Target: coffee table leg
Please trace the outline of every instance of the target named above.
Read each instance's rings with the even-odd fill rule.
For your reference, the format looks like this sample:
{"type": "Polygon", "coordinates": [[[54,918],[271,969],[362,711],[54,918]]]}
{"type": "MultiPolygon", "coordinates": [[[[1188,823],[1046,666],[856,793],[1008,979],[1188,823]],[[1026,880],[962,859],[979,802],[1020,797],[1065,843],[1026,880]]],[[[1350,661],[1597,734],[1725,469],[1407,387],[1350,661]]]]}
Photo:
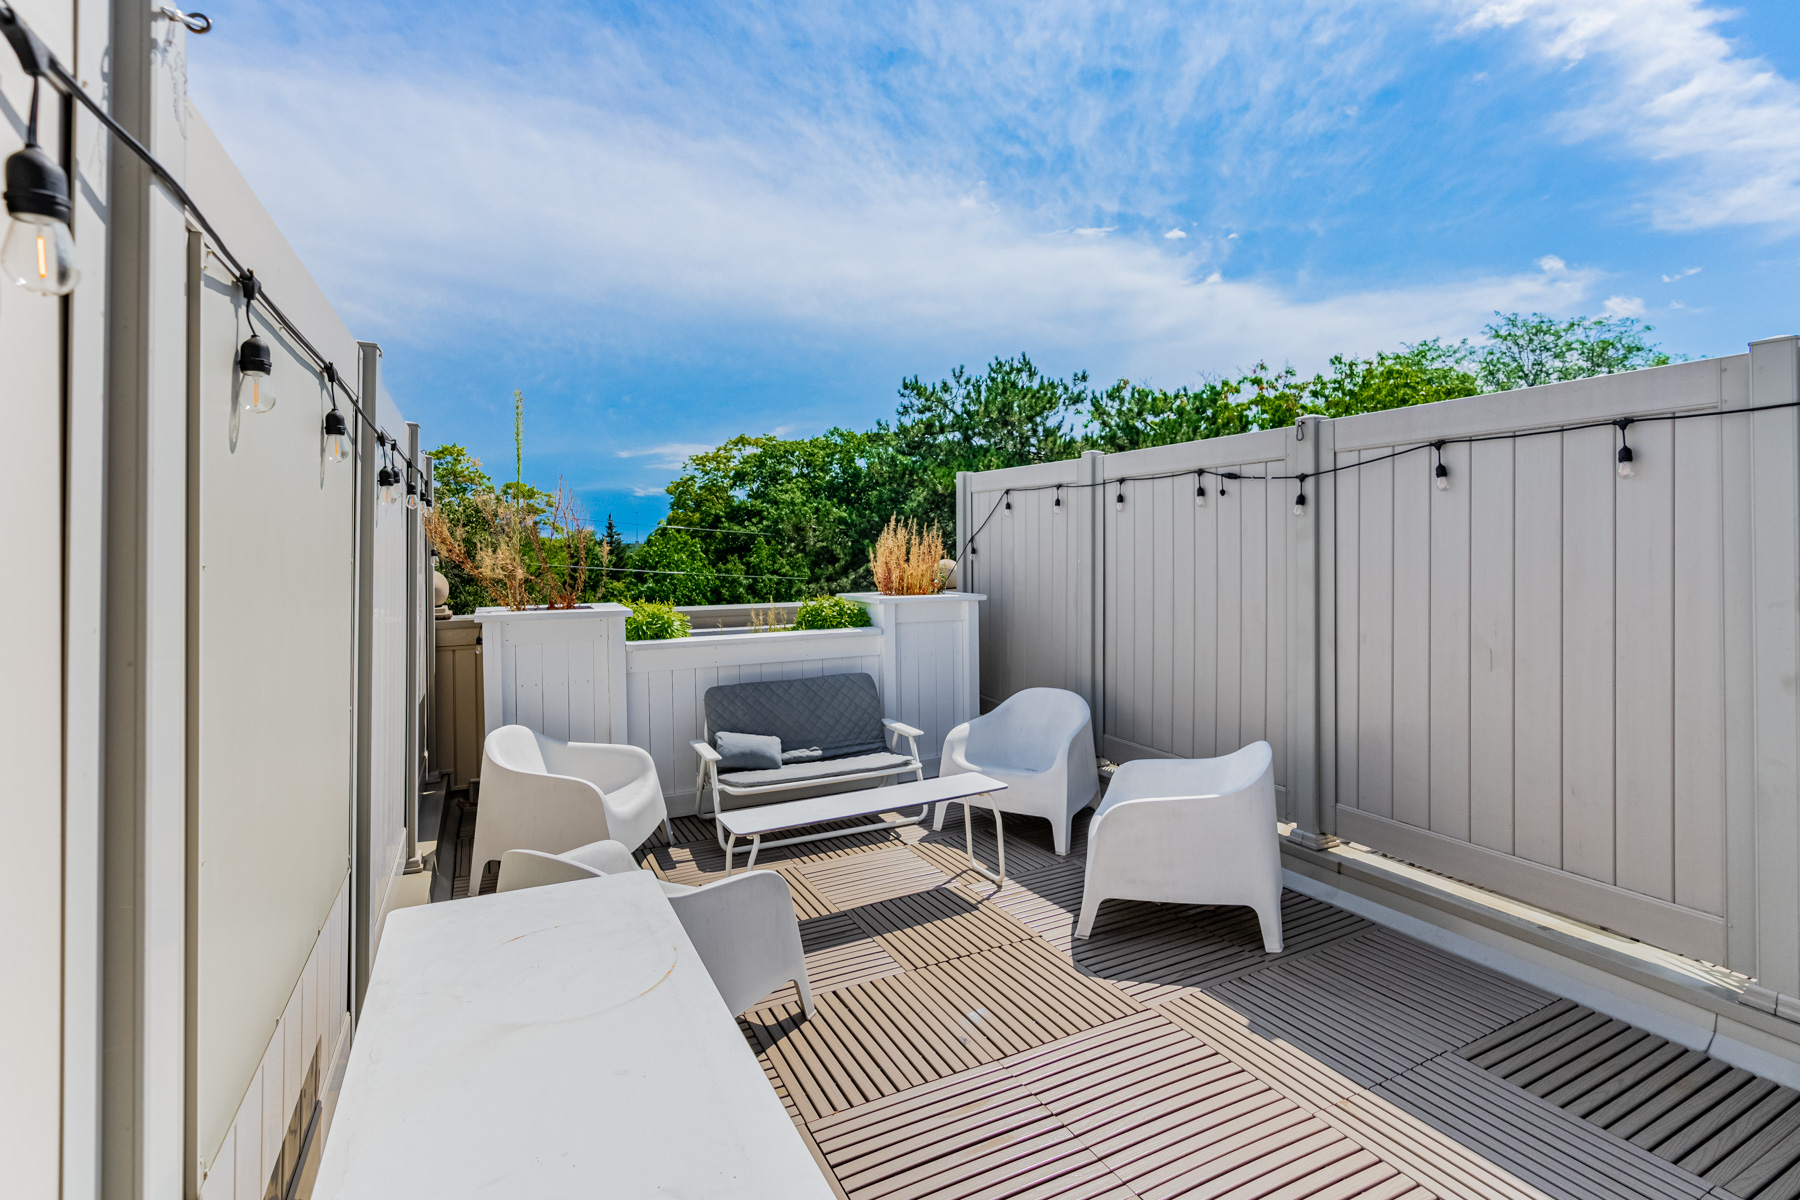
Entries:
{"type": "Polygon", "coordinates": [[[1002,886],[1005,881],[1004,846],[1000,812],[996,805],[993,809],[996,821],[996,837],[999,856],[999,873],[991,872],[977,860],[973,847],[972,824],[972,796],[962,801],[965,813],[965,837],[966,849],[971,866],[984,877],[1002,886]]]}
{"type": "Polygon", "coordinates": [[[751,845],[750,854],[745,869],[747,871],[753,868],[760,848],[761,834],[753,835],[751,845]]]}
{"type": "Polygon", "coordinates": [[[734,851],[737,835],[731,833],[726,848],[726,862],[725,877],[730,877],[734,858],[734,851]]]}

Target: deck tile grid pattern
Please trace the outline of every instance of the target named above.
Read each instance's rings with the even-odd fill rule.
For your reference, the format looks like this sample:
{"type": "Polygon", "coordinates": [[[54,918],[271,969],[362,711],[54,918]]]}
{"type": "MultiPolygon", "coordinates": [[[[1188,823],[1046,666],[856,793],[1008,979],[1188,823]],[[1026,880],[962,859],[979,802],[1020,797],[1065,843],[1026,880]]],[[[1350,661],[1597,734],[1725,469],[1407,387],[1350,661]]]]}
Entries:
{"type": "Polygon", "coordinates": [[[1793,1200],[1800,1195],[1800,1094],[1567,1000],[1561,1000],[1460,1050],[1457,1057],[1518,1089],[1712,1183],[1725,1194],[1749,1200],[1793,1200]]]}
{"type": "MultiPolygon", "coordinates": [[[[1274,1200],[1467,1196],[1487,1200],[1577,1200],[1631,1196],[1800,1200],[1800,1107],[1792,1094],[1630,1029],[1576,1019],[1530,1083],[1551,1082],[1543,1099],[1463,1058],[1500,1047],[1494,1031],[1553,1023],[1575,1007],[1301,896],[1283,896],[1287,954],[1263,956],[1253,922],[1220,910],[1109,903],[1091,943],[1072,943],[1083,857],[1050,854],[1047,824],[1020,818],[1008,827],[1009,883],[1001,890],[967,872],[960,827],[830,839],[758,857],[793,887],[820,1010],[803,1023],[791,991],[770,998],[741,1021],[748,1041],[838,1194],[848,1199],[1225,1196],[1274,1200]],[[1201,1105],[1236,1070],[1288,1106],[1253,1110],[1281,1116],[1232,1133],[1198,1120],[1141,1133],[1191,1092],[1201,1105]],[[1683,1162],[1711,1167],[1703,1178],[1579,1117],[1610,1114],[1671,1077],[1690,1081],[1681,1098],[1632,1129],[1633,1137],[1684,1148],[1683,1162]],[[1612,1074],[1582,1091],[1582,1063],[1612,1074]],[[1187,1081],[1155,1096],[1156,1078],[1187,1081]]],[[[700,843],[646,846],[645,864],[662,876],[699,884],[724,873],[708,824],[700,843]]]]}

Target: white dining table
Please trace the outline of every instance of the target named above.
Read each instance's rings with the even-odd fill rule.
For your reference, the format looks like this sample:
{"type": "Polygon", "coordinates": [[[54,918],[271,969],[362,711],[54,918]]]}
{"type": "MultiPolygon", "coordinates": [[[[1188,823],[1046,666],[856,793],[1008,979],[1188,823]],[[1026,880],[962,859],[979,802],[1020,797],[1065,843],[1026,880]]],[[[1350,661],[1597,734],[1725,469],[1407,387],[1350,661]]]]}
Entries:
{"type": "Polygon", "coordinates": [[[392,1200],[396,1196],[533,1198],[656,1197],[829,1200],[833,1195],[651,873],[637,872],[397,910],[387,920],[313,1193],[314,1200],[392,1200]]]}

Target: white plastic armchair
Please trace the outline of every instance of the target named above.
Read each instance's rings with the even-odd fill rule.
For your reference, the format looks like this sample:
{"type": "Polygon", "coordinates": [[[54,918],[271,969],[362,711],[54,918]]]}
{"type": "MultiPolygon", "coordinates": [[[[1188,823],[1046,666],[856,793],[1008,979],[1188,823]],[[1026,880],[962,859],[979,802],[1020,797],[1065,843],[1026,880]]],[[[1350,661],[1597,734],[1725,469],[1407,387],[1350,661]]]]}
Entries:
{"type": "Polygon", "coordinates": [[[1282,883],[1270,744],[1259,741],[1224,757],[1209,759],[1133,760],[1119,767],[1088,830],[1088,854],[1083,899],[1075,936],[1089,938],[1103,899],[1252,907],[1257,914],[1266,951],[1277,954],[1282,949],[1281,912],[1282,883]]]}
{"type": "MultiPolygon", "coordinates": [[[[1001,812],[1045,818],[1052,824],[1055,854],[1068,854],[1073,816],[1094,799],[1100,785],[1087,703],[1075,693],[1053,688],[1029,688],[1016,693],[992,711],[955,727],[946,737],[940,762],[939,776],[978,772],[1005,783],[1007,789],[992,796],[1001,812]]],[[[948,802],[938,805],[933,829],[942,830],[948,802]]]]}
{"type": "Polygon", "coordinates": [[[485,741],[471,872],[471,894],[477,889],[486,864],[511,849],[524,848],[557,853],[603,839],[613,839],[633,850],[647,840],[660,822],[668,829],[664,796],[653,760],[645,750],[629,745],[566,742],[518,725],[497,728],[485,741]]]}
{"type": "MultiPolygon", "coordinates": [[[[748,871],[698,887],[658,880],[724,1001],[737,1015],[791,980],[795,984],[809,1018],[815,1010],[790,890],[786,879],[774,871],[748,871]]],[[[528,850],[509,850],[503,854],[497,890],[508,891],[640,869],[622,843],[605,840],[557,855],[528,850]]]]}

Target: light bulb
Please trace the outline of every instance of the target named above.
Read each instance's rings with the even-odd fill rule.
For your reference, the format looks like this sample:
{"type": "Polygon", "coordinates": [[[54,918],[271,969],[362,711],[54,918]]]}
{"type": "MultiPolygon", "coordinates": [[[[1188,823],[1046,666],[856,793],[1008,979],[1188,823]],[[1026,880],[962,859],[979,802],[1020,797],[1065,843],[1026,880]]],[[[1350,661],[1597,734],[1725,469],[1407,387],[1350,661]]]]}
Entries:
{"type": "Polygon", "coordinates": [[[409,480],[407,484],[405,504],[409,510],[416,510],[419,506],[419,496],[416,484],[409,480]]]}
{"type": "Polygon", "coordinates": [[[1206,491],[1203,485],[1197,485],[1195,497],[1195,502],[1197,507],[1205,507],[1207,502],[1206,491]]]}
{"type": "Polygon", "coordinates": [[[323,427],[326,459],[331,462],[341,462],[350,456],[350,448],[347,425],[341,411],[334,406],[325,416],[323,427]]]}
{"type": "Polygon", "coordinates": [[[397,486],[399,482],[399,473],[392,468],[384,465],[378,473],[377,482],[381,501],[385,504],[391,505],[397,502],[397,486]]]}
{"type": "Polygon", "coordinates": [[[1621,447],[1618,453],[1617,460],[1618,475],[1622,478],[1630,478],[1633,473],[1633,466],[1634,456],[1631,448],[1627,445],[1621,447]]]}
{"type": "Polygon", "coordinates": [[[1122,511],[1125,505],[1125,496],[1121,488],[1118,492],[1115,499],[1115,507],[1117,511],[1122,511]]]}
{"type": "Polygon", "coordinates": [[[272,355],[266,342],[253,333],[240,347],[238,365],[242,380],[240,399],[242,406],[249,411],[259,413],[268,412],[275,406],[276,398],[271,385],[272,355]]]}
{"type": "Polygon", "coordinates": [[[1306,512],[1306,497],[1304,493],[1297,493],[1293,512],[1297,516],[1304,516],[1306,512]]]}
{"type": "Polygon", "coordinates": [[[1439,491],[1448,491],[1450,486],[1449,472],[1445,464],[1440,461],[1436,466],[1435,475],[1435,485],[1439,491]]]}
{"type": "Polygon", "coordinates": [[[68,222],[72,214],[66,173],[35,144],[35,95],[29,145],[8,157],[5,166],[5,203],[12,220],[0,249],[0,270],[17,285],[43,295],[65,295],[74,289],[80,276],[68,222]]]}
{"type": "Polygon", "coordinates": [[[67,224],[33,214],[27,214],[13,218],[0,252],[0,265],[9,279],[28,290],[45,295],[65,295],[76,286],[80,273],[75,264],[75,248],[67,224]]]}

